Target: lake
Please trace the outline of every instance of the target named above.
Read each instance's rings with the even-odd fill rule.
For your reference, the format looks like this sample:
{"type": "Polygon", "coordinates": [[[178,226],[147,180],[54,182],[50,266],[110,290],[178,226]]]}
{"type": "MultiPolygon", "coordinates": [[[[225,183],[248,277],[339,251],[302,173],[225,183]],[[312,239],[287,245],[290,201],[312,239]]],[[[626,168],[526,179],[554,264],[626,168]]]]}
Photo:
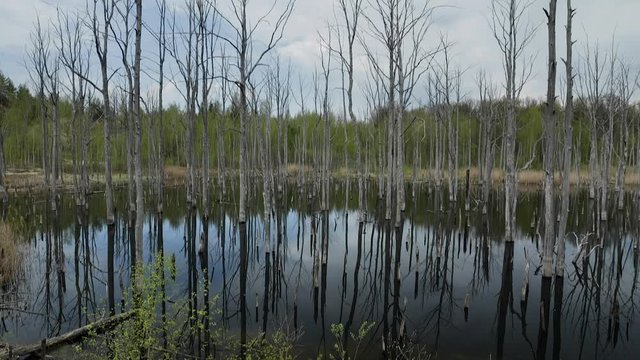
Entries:
{"type": "MultiPolygon", "coordinates": [[[[211,207],[209,223],[203,224],[200,214],[187,211],[184,188],[166,189],[163,217],[159,223],[155,213],[144,214],[144,262],[152,265],[161,249],[166,263],[175,262],[175,273],[165,270],[167,299],[203,311],[205,302],[211,304],[204,316],[228,338],[238,338],[245,328],[248,338],[280,330],[295,338],[295,353],[304,358],[333,353],[336,336],[330,332],[332,324],[343,324],[346,330],[355,333],[364,321],[375,322],[358,349],[369,358],[383,356],[383,346],[390,349],[389,339],[401,339],[407,352],[447,359],[569,359],[631,359],[640,357],[640,342],[632,340],[640,334],[638,282],[638,253],[634,249],[638,214],[630,193],[625,211],[612,211],[609,222],[598,226],[599,237],[593,233],[593,205],[585,191],[571,193],[565,278],[541,279],[542,226],[537,219],[544,199],[535,191],[521,191],[518,202],[516,240],[512,243],[504,243],[503,196],[499,190],[492,193],[488,216],[481,215],[479,206],[474,200],[466,212],[463,198],[450,205],[446,189],[437,190],[426,184],[417,186],[415,200],[411,200],[411,186],[407,185],[407,207],[402,227],[387,224],[374,187],[367,190],[367,221],[359,225],[356,182],[352,182],[347,196],[345,181],[332,183],[329,212],[318,211],[318,202],[293,185],[277,198],[271,224],[270,255],[265,254],[262,191],[252,192],[247,224],[247,249],[241,248],[235,195],[211,207]],[[203,254],[197,254],[203,231],[209,235],[203,254]],[[241,287],[245,287],[246,307],[241,306],[241,287]],[[584,242],[580,256],[578,242],[584,242]]],[[[103,194],[91,195],[88,213],[76,209],[71,195],[62,195],[60,212],[56,217],[47,212],[46,196],[24,195],[12,196],[5,219],[27,237],[21,247],[25,257],[16,282],[0,290],[0,341],[13,344],[33,343],[89,323],[113,307],[117,314],[129,307],[131,251],[125,215],[120,209],[110,253],[103,194]]],[[[189,352],[202,355],[201,335],[186,336],[189,352]]],[[[117,192],[117,208],[126,209],[126,191],[117,192]]],[[[350,338],[347,347],[353,351],[356,343],[350,338]]]]}

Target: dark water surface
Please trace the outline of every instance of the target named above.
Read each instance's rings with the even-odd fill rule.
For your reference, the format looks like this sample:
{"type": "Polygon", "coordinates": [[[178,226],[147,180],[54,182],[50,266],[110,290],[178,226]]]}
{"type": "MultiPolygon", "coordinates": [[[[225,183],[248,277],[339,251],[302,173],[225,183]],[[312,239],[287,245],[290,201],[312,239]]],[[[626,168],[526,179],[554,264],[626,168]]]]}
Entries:
{"type": "MultiPolygon", "coordinates": [[[[176,255],[176,280],[167,273],[167,297],[179,300],[189,299],[191,293],[197,292],[194,306],[203,310],[203,269],[207,268],[209,293],[216,301],[209,320],[235,336],[240,334],[244,317],[249,338],[280,329],[299,334],[295,352],[305,357],[332,351],[335,338],[329,331],[331,324],[340,323],[354,333],[365,319],[376,323],[362,347],[369,356],[381,356],[383,336],[391,339],[403,336],[410,345],[442,358],[479,359],[499,358],[514,359],[640,359],[640,322],[638,318],[638,254],[634,250],[638,217],[630,195],[626,211],[610,212],[611,220],[600,228],[601,237],[585,235],[592,231],[592,205],[584,192],[574,192],[567,229],[573,233],[567,242],[565,280],[543,281],[540,270],[542,246],[536,234],[544,231],[536,220],[543,198],[537,193],[521,193],[518,204],[516,242],[505,244],[501,193],[493,193],[489,217],[483,217],[473,199],[470,211],[465,213],[463,199],[451,207],[446,194],[425,187],[416,188],[417,201],[408,200],[405,221],[400,229],[381,221],[375,190],[368,200],[368,221],[359,227],[356,184],[351,184],[351,198],[346,205],[345,184],[334,184],[331,199],[332,209],[326,213],[317,211],[316,202],[292,189],[278,199],[272,222],[269,261],[265,256],[262,208],[254,205],[248,213],[246,258],[242,258],[235,202],[213,205],[208,226],[207,257],[196,255],[204,226],[199,215],[186,212],[183,188],[167,189],[161,231],[157,230],[155,213],[145,215],[145,264],[154,262],[161,232],[166,260],[176,255]],[[246,286],[246,312],[240,311],[241,287],[246,286]],[[578,251],[577,241],[585,240],[583,256],[574,264],[578,251]],[[322,246],[328,238],[325,266],[322,246]]],[[[23,245],[25,260],[17,283],[0,290],[0,341],[14,344],[35,342],[82,326],[109,310],[109,254],[102,195],[92,196],[88,215],[77,211],[70,196],[63,196],[61,211],[57,219],[47,212],[46,197],[19,196],[12,199],[6,219],[28,236],[23,245]]],[[[122,311],[121,302],[129,290],[131,251],[125,217],[121,213],[115,231],[113,262],[113,299],[116,313],[122,311]]],[[[118,192],[119,209],[125,208],[126,192],[118,192]]],[[[253,194],[261,203],[261,191],[253,194]]]]}

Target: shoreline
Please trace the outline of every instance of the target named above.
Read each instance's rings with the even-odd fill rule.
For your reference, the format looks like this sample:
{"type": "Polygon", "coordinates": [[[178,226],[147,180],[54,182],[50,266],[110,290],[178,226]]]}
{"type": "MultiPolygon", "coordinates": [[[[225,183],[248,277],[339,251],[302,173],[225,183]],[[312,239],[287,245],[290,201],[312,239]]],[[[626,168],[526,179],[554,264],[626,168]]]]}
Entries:
{"type": "MultiPolygon", "coordinates": [[[[44,178],[41,169],[14,169],[7,172],[5,178],[5,188],[8,194],[45,191],[44,178]]],[[[543,170],[523,170],[518,173],[518,185],[527,189],[542,188],[543,184],[544,174],[543,170]]],[[[165,171],[165,186],[170,187],[183,185],[186,175],[186,168],[178,166],[166,166],[165,171]]],[[[574,171],[570,173],[570,183],[572,187],[578,186],[581,190],[589,187],[590,175],[588,171],[581,170],[579,174],[574,171]]],[[[331,171],[332,180],[356,179],[357,175],[353,170],[342,167],[331,171]]],[[[100,173],[93,173],[89,175],[91,192],[93,193],[100,192],[105,183],[104,174],[100,173]]],[[[435,182],[435,171],[431,169],[421,169],[417,172],[416,182],[422,184],[435,182]]],[[[73,174],[64,172],[62,182],[58,189],[63,192],[73,192],[73,174]]],[[[635,188],[640,187],[640,173],[627,173],[625,177],[625,187],[635,188]]],[[[126,173],[113,173],[112,178],[114,189],[126,186],[128,182],[128,177],[126,173]]],[[[491,174],[492,187],[500,187],[504,180],[504,171],[495,168],[491,174]]],[[[289,182],[296,183],[300,171],[298,165],[288,165],[287,172],[289,182]]],[[[475,168],[470,168],[470,186],[477,186],[481,185],[479,170],[475,168]]],[[[458,184],[464,185],[466,176],[466,169],[459,169],[458,174],[458,184]]],[[[411,184],[413,180],[413,171],[405,169],[405,180],[407,184],[411,184]]],[[[448,187],[448,171],[442,171],[442,187],[448,187]]],[[[558,172],[554,176],[556,187],[561,187],[561,179],[558,172]]],[[[371,173],[367,176],[370,180],[377,181],[378,173],[371,173]]],[[[616,177],[611,177],[609,183],[614,192],[616,177]]],[[[313,169],[305,169],[306,177],[313,176],[313,169]]],[[[214,183],[217,172],[213,168],[210,176],[214,183]]],[[[227,176],[237,176],[237,170],[230,170],[227,176]]],[[[145,176],[143,181],[147,182],[149,178],[145,176]]]]}

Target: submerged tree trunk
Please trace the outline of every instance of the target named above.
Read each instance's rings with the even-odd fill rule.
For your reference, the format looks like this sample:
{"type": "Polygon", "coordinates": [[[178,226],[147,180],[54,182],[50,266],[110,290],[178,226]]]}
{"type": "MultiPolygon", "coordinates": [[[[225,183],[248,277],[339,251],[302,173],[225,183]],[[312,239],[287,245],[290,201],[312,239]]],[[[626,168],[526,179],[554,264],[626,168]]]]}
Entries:
{"type": "Polygon", "coordinates": [[[159,215],[163,213],[164,195],[164,143],[164,133],[163,129],[164,125],[163,91],[164,81],[164,66],[166,50],[166,0],[162,0],[159,5],[160,21],[158,48],[158,59],[159,71],[158,80],[159,84],[158,95],[158,120],[156,126],[157,130],[156,143],[157,152],[156,157],[155,171],[156,189],[156,211],[159,215]]]}
{"type": "Polygon", "coordinates": [[[142,170],[142,116],[140,104],[141,100],[140,84],[141,62],[141,44],[142,22],[142,0],[135,0],[136,10],[135,47],[134,70],[134,85],[133,89],[134,103],[134,161],[136,204],[135,239],[136,267],[139,273],[136,278],[137,290],[141,291],[142,278],[143,252],[143,238],[144,204],[142,170]]]}
{"type": "Polygon", "coordinates": [[[545,220],[543,246],[543,277],[551,277],[553,272],[553,249],[555,241],[554,190],[555,156],[556,132],[556,114],[555,110],[556,86],[556,28],[555,30],[557,0],[550,0],[549,5],[549,9],[545,11],[548,22],[548,64],[547,97],[545,106],[544,123],[544,139],[545,149],[543,154],[544,178],[544,202],[545,220]]]}
{"type": "Polygon", "coordinates": [[[557,236],[558,240],[556,266],[556,275],[560,277],[564,277],[565,246],[566,228],[569,210],[570,180],[573,148],[572,150],[573,134],[573,87],[574,79],[572,63],[573,46],[572,31],[572,23],[575,12],[571,5],[571,0],[567,0],[567,14],[566,41],[567,53],[565,63],[567,84],[566,85],[566,101],[564,119],[564,142],[563,157],[562,188],[560,218],[557,236]]]}
{"type": "Polygon", "coordinates": [[[49,68],[49,64],[45,63],[46,74],[49,81],[49,99],[52,109],[53,130],[52,139],[51,176],[50,199],[50,209],[54,212],[58,210],[58,202],[57,191],[60,184],[60,160],[61,156],[60,135],[59,83],[59,63],[56,58],[51,65],[52,68],[49,68]]]}
{"type": "Polygon", "coordinates": [[[211,50],[213,40],[208,33],[210,7],[208,9],[209,3],[205,4],[201,2],[198,5],[198,17],[199,23],[198,30],[200,38],[200,49],[199,58],[202,75],[201,82],[200,116],[203,124],[202,139],[202,210],[203,218],[207,221],[209,217],[210,163],[209,126],[209,94],[211,86],[209,61],[208,57],[214,58],[211,50]]]}
{"type": "Polygon", "coordinates": [[[395,110],[397,111],[395,129],[395,160],[396,172],[395,170],[396,200],[395,225],[398,229],[401,225],[402,213],[405,209],[405,203],[404,194],[405,190],[404,167],[404,135],[403,118],[405,107],[404,101],[403,100],[405,88],[404,79],[404,70],[402,62],[402,50],[400,45],[396,51],[398,83],[398,104],[395,110]]]}
{"type": "Polygon", "coordinates": [[[630,78],[630,71],[629,66],[621,62],[619,66],[619,73],[617,76],[618,87],[619,109],[618,113],[619,119],[619,159],[617,179],[617,209],[620,211],[624,209],[625,182],[626,170],[629,160],[629,145],[630,131],[629,127],[630,103],[633,96],[635,86],[632,84],[638,81],[638,74],[634,79],[630,78]]]}
{"type": "Polygon", "coordinates": [[[104,160],[105,172],[105,191],[107,224],[115,224],[115,219],[113,199],[113,193],[111,161],[111,108],[109,90],[109,86],[110,78],[108,70],[108,38],[111,21],[114,13],[115,3],[111,0],[102,0],[102,16],[103,24],[99,23],[97,16],[97,1],[94,2],[92,18],[92,34],[95,40],[96,50],[100,65],[100,70],[102,81],[100,90],[103,100],[103,119],[105,162],[104,160]],[[98,27],[102,24],[102,30],[98,27]]]}
{"type": "Polygon", "coordinates": [[[109,90],[110,75],[108,69],[108,37],[110,26],[114,11],[115,3],[111,0],[102,0],[103,7],[102,12],[104,25],[102,30],[99,29],[99,24],[97,17],[96,2],[94,2],[92,28],[96,46],[96,51],[99,59],[102,79],[102,83],[101,92],[103,100],[103,114],[105,157],[105,190],[107,221],[108,224],[115,224],[115,219],[113,197],[113,191],[111,161],[111,108],[109,90]]]}
{"type": "Polygon", "coordinates": [[[329,180],[330,158],[330,120],[329,97],[329,81],[331,61],[330,62],[331,57],[327,55],[327,61],[326,68],[323,62],[323,66],[325,85],[323,103],[323,118],[324,128],[323,132],[322,165],[322,194],[321,209],[328,212],[329,206],[329,180]]]}
{"type": "Polygon", "coordinates": [[[241,9],[241,18],[240,22],[241,34],[239,48],[239,66],[240,80],[238,84],[240,96],[240,128],[239,167],[239,223],[242,224],[246,222],[247,183],[247,141],[247,96],[246,92],[247,88],[247,57],[248,39],[246,13],[246,3],[241,9]]]}

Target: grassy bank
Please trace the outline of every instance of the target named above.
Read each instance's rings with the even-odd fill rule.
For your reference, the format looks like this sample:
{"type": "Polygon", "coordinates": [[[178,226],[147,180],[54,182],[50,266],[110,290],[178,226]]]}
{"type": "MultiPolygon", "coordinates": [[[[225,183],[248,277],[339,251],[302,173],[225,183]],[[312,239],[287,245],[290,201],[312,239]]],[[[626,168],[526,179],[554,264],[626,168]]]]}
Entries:
{"type": "MultiPolygon", "coordinates": [[[[43,190],[45,182],[41,169],[30,169],[8,171],[5,179],[7,191],[11,193],[18,192],[43,190]]],[[[541,170],[525,170],[518,173],[518,183],[525,187],[531,187],[542,186],[545,173],[541,170]]],[[[166,166],[165,171],[165,184],[168,186],[183,185],[186,175],[186,168],[179,166],[166,166]]],[[[570,175],[570,182],[572,186],[587,186],[590,180],[590,172],[582,169],[579,173],[574,171],[570,175]]],[[[290,181],[296,181],[300,171],[304,171],[307,179],[315,175],[315,171],[310,167],[302,168],[296,165],[289,165],[287,169],[290,181]]],[[[357,176],[355,169],[340,167],[331,172],[334,179],[354,178],[357,176]]],[[[102,191],[105,182],[104,173],[92,173],[90,177],[92,191],[102,191]]],[[[416,181],[421,182],[435,181],[436,172],[432,169],[421,169],[417,171],[416,181]]],[[[633,187],[640,186],[640,174],[628,171],[625,177],[625,185],[633,187]]],[[[59,189],[66,191],[73,191],[73,175],[65,172],[59,189]]],[[[112,176],[114,187],[124,187],[128,182],[127,173],[114,173],[112,176]]],[[[499,186],[504,180],[504,172],[498,169],[494,169],[491,176],[494,186],[499,186]]],[[[470,179],[472,184],[476,185],[480,183],[480,173],[478,168],[474,167],[470,169],[470,179]]],[[[460,169],[458,173],[458,182],[464,183],[466,176],[466,169],[460,169]]],[[[411,181],[413,176],[412,168],[405,168],[405,181],[411,181]]],[[[447,185],[449,172],[445,169],[441,173],[443,184],[447,185]]],[[[556,185],[560,186],[561,182],[560,173],[555,173],[556,185]]],[[[370,173],[369,178],[377,180],[377,173],[370,173]]],[[[211,175],[212,181],[215,181],[216,171],[212,169],[211,175]]],[[[613,184],[616,178],[612,175],[609,180],[613,184]]],[[[229,174],[237,174],[234,169],[229,174]]],[[[615,175],[614,170],[610,173],[615,175]]]]}

